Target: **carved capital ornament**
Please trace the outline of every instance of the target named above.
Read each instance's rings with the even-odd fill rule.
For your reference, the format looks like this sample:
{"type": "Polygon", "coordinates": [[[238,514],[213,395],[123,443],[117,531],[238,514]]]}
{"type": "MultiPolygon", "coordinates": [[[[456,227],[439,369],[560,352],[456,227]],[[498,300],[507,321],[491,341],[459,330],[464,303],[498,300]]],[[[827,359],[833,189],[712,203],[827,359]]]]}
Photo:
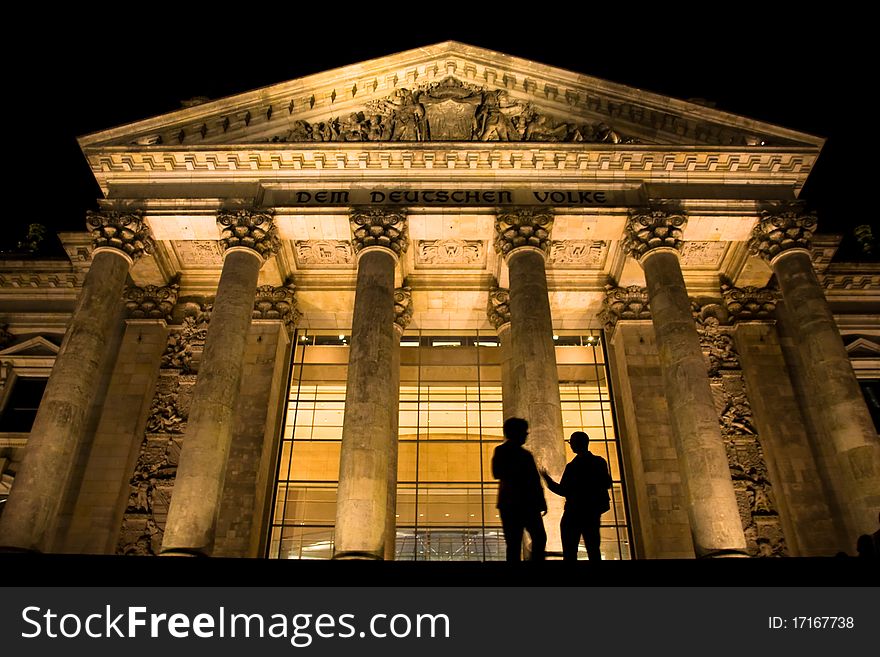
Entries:
{"type": "Polygon", "coordinates": [[[530,247],[538,249],[544,253],[545,257],[549,253],[550,245],[550,233],[553,223],[553,215],[547,211],[523,208],[498,212],[495,221],[495,249],[505,257],[509,257],[516,249],[523,247],[530,247]]]}
{"type": "Polygon", "coordinates": [[[609,285],[605,290],[605,298],[603,302],[603,310],[598,314],[607,331],[611,329],[621,320],[648,320],[652,318],[649,306],[647,289],[639,286],[618,287],[609,285]]]}
{"type": "Polygon", "coordinates": [[[413,313],[412,291],[410,286],[405,286],[394,289],[394,325],[402,334],[411,321],[413,313]]]}
{"type": "Polygon", "coordinates": [[[784,253],[794,250],[809,251],[817,224],[816,213],[806,211],[803,202],[780,203],[763,210],[759,220],[752,233],[749,243],[750,252],[761,257],[772,264],[773,260],[784,253]]]}
{"type": "Polygon", "coordinates": [[[490,290],[488,298],[487,309],[487,316],[489,321],[497,331],[506,324],[510,324],[509,289],[493,286],[490,290]]]}
{"type": "Polygon", "coordinates": [[[765,287],[761,288],[752,286],[738,287],[727,285],[722,285],[722,295],[728,311],[733,321],[772,319],[775,311],[779,296],[779,292],[765,287]]]}
{"type": "Polygon", "coordinates": [[[263,285],[258,287],[256,291],[252,319],[279,320],[283,323],[288,332],[292,332],[302,315],[296,307],[295,286],[291,280],[281,286],[263,285]]]}
{"type": "Polygon", "coordinates": [[[110,211],[95,212],[89,211],[86,218],[87,228],[91,233],[94,249],[113,249],[130,258],[133,262],[138,260],[142,255],[152,253],[154,243],[149,226],[143,221],[143,213],[139,211],[124,212],[110,211]]]}
{"type": "Polygon", "coordinates": [[[249,249],[257,254],[262,260],[266,260],[276,253],[280,245],[276,227],[273,220],[274,210],[243,210],[239,210],[218,212],[217,223],[221,231],[220,243],[221,249],[225,252],[233,248],[241,247],[249,249]]]}
{"type": "Polygon", "coordinates": [[[647,255],[658,249],[673,249],[680,253],[683,245],[683,231],[688,222],[684,213],[668,207],[655,206],[646,208],[639,208],[631,210],[625,231],[625,237],[622,243],[622,247],[627,254],[640,261],[647,255]]]}
{"type": "Polygon", "coordinates": [[[406,233],[406,215],[401,211],[373,208],[353,210],[350,219],[350,223],[353,236],[352,242],[356,254],[368,247],[384,247],[399,256],[407,250],[408,240],[406,233]]]}
{"type": "Polygon", "coordinates": [[[125,305],[129,317],[133,319],[164,319],[170,321],[172,311],[178,299],[179,285],[176,281],[166,286],[147,285],[143,287],[135,286],[127,286],[124,292],[125,305]]]}

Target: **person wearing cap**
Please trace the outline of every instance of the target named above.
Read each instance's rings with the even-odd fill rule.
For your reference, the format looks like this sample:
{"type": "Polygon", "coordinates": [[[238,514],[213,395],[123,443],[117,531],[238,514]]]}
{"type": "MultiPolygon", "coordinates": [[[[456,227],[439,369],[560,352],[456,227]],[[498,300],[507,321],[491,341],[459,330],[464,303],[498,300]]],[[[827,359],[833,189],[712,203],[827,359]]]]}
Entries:
{"type": "Polygon", "coordinates": [[[600,543],[600,519],[602,514],[610,509],[610,499],[608,491],[611,487],[612,482],[607,463],[603,457],[591,453],[588,448],[589,436],[584,431],[573,432],[568,441],[575,456],[566,466],[560,482],[555,482],[545,470],[541,473],[550,491],[566,498],[563,515],[560,522],[561,539],[563,550],[563,561],[577,561],[578,546],[582,535],[587,551],[589,560],[601,560],[600,543]]]}
{"type": "Polygon", "coordinates": [[[500,480],[497,503],[506,545],[506,561],[520,561],[523,532],[528,532],[532,542],[530,560],[539,561],[545,558],[546,538],[542,515],[548,511],[537,467],[532,454],[523,447],[528,434],[528,423],[525,419],[513,417],[504,421],[503,432],[506,440],[495,449],[492,459],[492,472],[494,477],[500,480]]]}

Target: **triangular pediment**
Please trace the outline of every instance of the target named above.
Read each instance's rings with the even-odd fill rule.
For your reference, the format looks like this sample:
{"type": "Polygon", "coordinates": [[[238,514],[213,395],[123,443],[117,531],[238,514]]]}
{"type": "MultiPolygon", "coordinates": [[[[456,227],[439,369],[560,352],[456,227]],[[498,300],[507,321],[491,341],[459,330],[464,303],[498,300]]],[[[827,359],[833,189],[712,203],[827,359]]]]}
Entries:
{"type": "Polygon", "coordinates": [[[876,358],[880,357],[880,343],[864,337],[859,337],[846,344],[846,350],[851,358],[876,358]]]}
{"type": "Polygon", "coordinates": [[[153,149],[277,143],[467,141],[555,142],[689,146],[709,145],[743,147],[803,146],[820,149],[823,139],[702,106],[452,41],[359,63],[222,99],[208,101],[160,116],[80,138],[83,149],[108,146],[153,149]]]}
{"type": "Polygon", "coordinates": [[[17,356],[56,356],[59,351],[59,347],[42,336],[36,336],[25,341],[0,350],[0,357],[17,356]]]}

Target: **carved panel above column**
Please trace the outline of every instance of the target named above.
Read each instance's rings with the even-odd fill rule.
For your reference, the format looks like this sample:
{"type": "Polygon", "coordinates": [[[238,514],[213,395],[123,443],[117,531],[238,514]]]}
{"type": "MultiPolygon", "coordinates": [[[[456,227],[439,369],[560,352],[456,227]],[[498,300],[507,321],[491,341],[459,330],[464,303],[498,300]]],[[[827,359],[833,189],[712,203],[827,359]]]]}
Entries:
{"type": "Polygon", "coordinates": [[[220,243],[214,240],[197,240],[185,241],[179,240],[172,243],[181,261],[181,266],[185,268],[192,266],[222,266],[223,257],[220,243]]]}
{"type": "Polygon", "coordinates": [[[803,202],[786,202],[771,205],[764,209],[758,222],[753,230],[749,245],[752,255],[758,255],[769,262],[782,253],[793,249],[810,250],[813,236],[817,223],[816,213],[807,212],[803,202]]]}
{"type": "Polygon", "coordinates": [[[243,247],[253,250],[265,260],[276,253],[280,245],[273,219],[274,210],[237,210],[218,212],[217,221],[221,231],[220,245],[224,251],[234,247],[243,247]]]}
{"type": "Polygon", "coordinates": [[[395,288],[394,295],[394,323],[396,327],[402,333],[407,327],[411,321],[413,313],[412,292],[409,286],[395,288]]]}
{"type": "Polygon", "coordinates": [[[625,237],[622,243],[622,247],[626,253],[635,259],[640,260],[651,251],[658,248],[671,248],[681,252],[683,244],[683,231],[688,222],[684,213],[671,206],[652,206],[645,208],[636,208],[631,210],[625,231],[625,237]]]}
{"type": "Polygon", "coordinates": [[[505,257],[518,247],[533,247],[542,250],[545,254],[549,252],[550,246],[550,233],[553,223],[553,216],[551,212],[524,208],[520,208],[510,211],[501,212],[496,216],[495,225],[495,249],[505,257]]]}
{"type": "Polygon", "coordinates": [[[489,321],[496,330],[500,329],[504,325],[510,323],[509,289],[493,286],[490,290],[488,298],[487,309],[487,314],[489,321]]]}
{"type": "Polygon", "coordinates": [[[682,267],[705,267],[718,268],[723,257],[727,249],[728,243],[717,241],[686,241],[682,244],[681,251],[681,263],[682,267]]]}
{"type": "Polygon", "coordinates": [[[604,265],[608,252],[609,242],[604,240],[565,240],[563,241],[551,241],[548,260],[549,264],[557,268],[594,267],[600,267],[604,265]]]}
{"type": "Polygon", "coordinates": [[[415,262],[416,266],[423,267],[440,266],[481,267],[485,265],[486,259],[485,241],[479,240],[439,239],[441,240],[417,240],[416,245],[415,262]]]}
{"type": "Polygon", "coordinates": [[[406,234],[406,216],[402,212],[384,209],[371,208],[353,210],[350,220],[353,237],[352,243],[356,254],[369,246],[379,246],[387,248],[399,255],[405,252],[408,246],[408,238],[406,234]]]}
{"type": "Polygon", "coordinates": [[[176,281],[169,285],[163,286],[148,285],[143,287],[133,286],[127,287],[124,292],[125,305],[130,319],[164,319],[170,321],[172,309],[177,302],[179,291],[179,285],[176,281]]]}
{"type": "Polygon", "coordinates": [[[603,310],[598,314],[607,331],[611,329],[621,320],[651,320],[647,289],[639,286],[618,287],[614,286],[606,286],[605,298],[603,302],[603,310]]]}
{"type": "Polygon", "coordinates": [[[143,255],[152,252],[154,244],[149,227],[143,220],[142,211],[122,212],[110,211],[96,212],[88,211],[86,221],[87,227],[92,236],[94,248],[112,248],[120,251],[136,261],[143,255]]]}
{"type": "Polygon", "coordinates": [[[302,268],[323,267],[348,267],[354,263],[354,254],[351,242],[339,240],[296,240],[294,245],[295,258],[297,266],[302,268]]]}

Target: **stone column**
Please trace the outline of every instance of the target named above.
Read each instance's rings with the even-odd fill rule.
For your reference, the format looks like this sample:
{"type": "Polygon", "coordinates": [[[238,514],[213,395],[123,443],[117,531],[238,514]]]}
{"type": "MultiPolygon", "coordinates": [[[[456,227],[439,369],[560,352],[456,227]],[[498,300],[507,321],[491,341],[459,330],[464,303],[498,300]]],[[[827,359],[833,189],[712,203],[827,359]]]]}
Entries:
{"type": "Polygon", "coordinates": [[[490,290],[487,308],[487,317],[497,333],[499,340],[502,392],[502,406],[504,419],[511,417],[520,417],[524,414],[517,411],[516,403],[517,395],[516,387],[517,381],[512,374],[515,367],[513,363],[510,342],[510,321],[509,290],[495,285],[490,290]]]}
{"type": "Polygon", "coordinates": [[[94,247],[91,263],[32,428],[23,460],[0,523],[0,546],[13,549],[43,551],[48,548],[55,521],[69,482],[76,453],[85,436],[89,412],[101,372],[107,360],[106,346],[119,315],[127,274],[134,261],[152,249],[153,241],[140,213],[105,212],[91,213],[87,217],[87,225],[92,234],[94,247]]]}
{"type": "Polygon", "coordinates": [[[405,286],[394,290],[394,315],[395,341],[392,350],[392,372],[393,382],[391,388],[398,393],[393,400],[394,407],[392,411],[392,438],[389,444],[387,507],[384,560],[394,560],[396,555],[396,515],[399,433],[400,346],[400,340],[406,328],[411,321],[413,312],[411,287],[405,286]]]}
{"type": "Polygon", "coordinates": [[[375,209],[353,211],[351,222],[358,267],[348,371],[339,477],[334,559],[383,559],[386,553],[387,515],[395,512],[389,508],[389,458],[395,438],[399,392],[399,370],[394,374],[394,353],[399,347],[398,333],[394,326],[394,273],[399,257],[407,248],[405,216],[399,212],[375,209]]]}
{"type": "Polygon", "coordinates": [[[708,375],[679,261],[685,217],[664,207],[632,211],[627,227],[623,248],[643,266],[666,392],[696,555],[700,558],[745,552],[746,544],[708,375]]]}
{"type": "Polygon", "coordinates": [[[779,203],[765,210],[753,232],[750,244],[751,251],[767,261],[775,273],[787,311],[791,316],[798,350],[808,373],[805,383],[811,398],[821,411],[819,415],[828,440],[833,449],[842,477],[838,489],[841,494],[848,527],[853,538],[876,527],[877,511],[880,506],[880,442],[832,313],[811,261],[810,244],[816,225],[816,216],[805,212],[801,203],[779,203]]]}
{"type": "MultiPolygon", "coordinates": [[[[524,209],[498,214],[495,224],[495,247],[504,257],[509,269],[510,351],[515,410],[523,415],[529,423],[530,434],[526,446],[534,456],[538,467],[546,470],[558,481],[565,467],[565,454],[558,375],[545,267],[553,218],[551,214],[524,209]]],[[[548,553],[561,551],[559,525],[564,499],[546,491],[548,511],[545,521],[548,539],[548,553]]]]}
{"type": "Polygon", "coordinates": [[[228,456],[233,436],[233,413],[238,394],[248,331],[253,313],[259,271],[264,261],[278,249],[278,242],[271,212],[241,210],[218,213],[217,222],[221,230],[220,246],[224,251],[224,261],[192,400],[163,540],[161,555],[211,555],[214,547],[215,534],[228,456]]]}

